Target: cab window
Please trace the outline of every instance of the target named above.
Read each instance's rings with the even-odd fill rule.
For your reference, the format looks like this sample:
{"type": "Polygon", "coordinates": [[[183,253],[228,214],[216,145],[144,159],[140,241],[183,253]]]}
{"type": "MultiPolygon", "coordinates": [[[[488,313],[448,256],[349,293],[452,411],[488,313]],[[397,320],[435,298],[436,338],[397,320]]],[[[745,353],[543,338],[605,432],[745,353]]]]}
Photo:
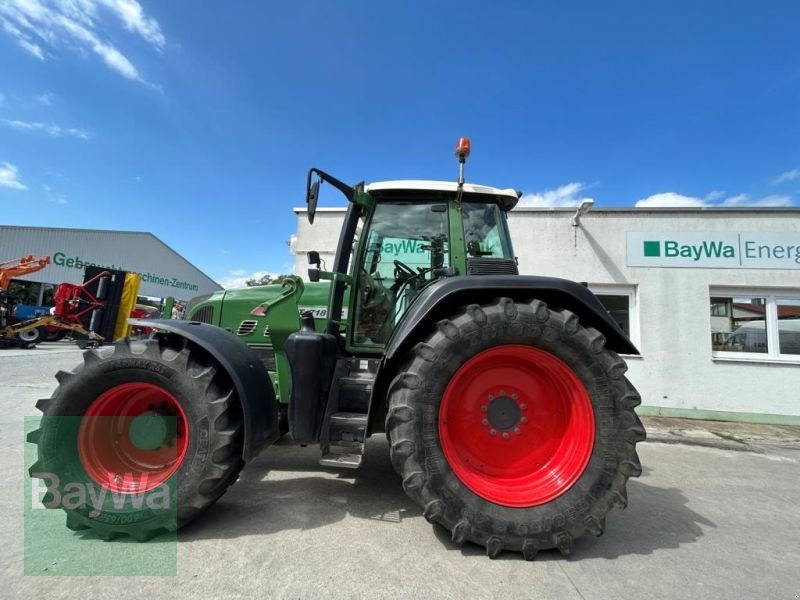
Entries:
{"type": "Polygon", "coordinates": [[[357,276],[356,317],[353,330],[353,340],[355,344],[383,345],[387,342],[394,327],[422,288],[436,277],[433,273],[433,269],[449,266],[448,220],[446,203],[422,202],[385,201],[377,205],[368,229],[357,276]]]}
{"type": "Polygon", "coordinates": [[[512,260],[514,257],[506,222],[505,215],[496,203],[463,202],[462,209],[465,243],[469,257],[503,258],[512,260]]]}

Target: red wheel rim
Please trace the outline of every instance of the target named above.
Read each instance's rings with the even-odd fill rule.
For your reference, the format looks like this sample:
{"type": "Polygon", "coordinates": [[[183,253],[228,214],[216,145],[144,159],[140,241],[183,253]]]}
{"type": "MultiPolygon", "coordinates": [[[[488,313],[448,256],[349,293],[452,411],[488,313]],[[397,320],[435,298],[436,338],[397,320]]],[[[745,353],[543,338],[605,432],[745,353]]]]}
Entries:
{"type": "Polygon", "coordinates": [[[594,416],[591,401],[580,379],[566,364],[548,352],[522,345],[505,345],[489,349],[474,356],[458,369],[445,390],[439,411],[439,432],[444,455],[457,477],[474,493],[495,504],[512,507],[529,507],[544,504],[565,493],[579,478],[588,463],[594,445],[594,416]]]}
{"type": "Polygon", "coordinates": [[[142,493],[155,488],[167,481],[178,469],[187,451],[189,435],[186,416],[180,404],[172,394],[157,385],[139,382],[122,384],[111,388],[93,401],[81,422],[78,437],[79,456],[84,469],[97,484],[113,492],[126,493],[142,493]]]}

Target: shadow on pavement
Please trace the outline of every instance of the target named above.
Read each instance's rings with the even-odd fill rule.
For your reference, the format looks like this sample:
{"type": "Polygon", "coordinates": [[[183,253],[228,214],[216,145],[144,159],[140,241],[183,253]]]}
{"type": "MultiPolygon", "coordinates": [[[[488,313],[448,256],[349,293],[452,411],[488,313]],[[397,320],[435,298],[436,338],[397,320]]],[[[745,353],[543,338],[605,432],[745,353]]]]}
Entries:
{"type": "Polygon", "coordinates": [[[319,448],[311,446],[306,448],[281,442],[270,448],[243,470],[239,480],[218,503],[212,506],[207,513],[180,531],[178,540],[215,539],[267,534],[287,530],[308,530],[335,523],[349,516],[398,524],[408,517],[421,517],[421,509],[403,492],[400,480],[390,464],[386,440],[381,436],[369,440],[364,463],[359,470],[327,469],[318,465],[319,448]]]}
{"type": "Polygon", "coordinates": [[[629,506],[623,511],[614,511],[609,515],[606,532],[601,538],[587,538],[576,545],[573,555],[575,559],[598,557],[603,558],[615,558],[630,554],[646,555],[661,549],[672,549],[695,542],[704,535],[704,527],[716,528],[716,524],[687,506],[690,499],[678,488],[662,488],[636,480],[627,483],[629,506]]]}
{"type": "MultiPolygon", "coordinates": [[[[684,544],[693,543],[704,535],[703,526],[717,528],[714,523],[688,507],[688,499],[681,490],[674,488],[661,488],[636,480],[628,482],[629,507],[623,511],[614,510],[608,515],[605,534],[599,538],[588,536],[577,541],[569,560],[578,560],[592,558],[615,558],[627,555],[647,555],[661,549],[677,548],[684,544]]],[[[450,532],[437,524],[433,532],[447,549],[459,551],[466,556],[485,555],[484,548],[469,543],[460,548],[451,542],[450,532]]],[[[561,554],[556,550],[540,552],[536,560],[561,560],[561,554]]],[[[514,553],[502,553],[499,559],[512,559],[520,555],[514,553]]]]}
{"type": "MultiPolygon", "coordinates": [[[[222,539],[273,533],[288,530],[309,530],[338,522],[348,516],[400,524],[404,519],[421,517],[421,509],[406,496],[389,460],[386,440],[381,436],[369,441],[364,465],[358,470],[327,470],[317,465],[318,447],[305,448],[279,442],[246,468],[237,484],[205,515],[179,532],[179,540],[222,539]]],[[[571,559],[612,558],[627,555],[647,555],[656,551],[693,543],[704,535],[703,527],[717,527],[714,523],[688,507],[688,497],[678,488],[663,488],[638,480],[628,482],[629,507],[624,511],[614,510],[608,515],[606,533],[600,538],[586,537],[576,542],[571,559]]],[[[433,532],[445,547],[469,556],[485,554],[484,548],[471,544],[459,547],[451,543],[449,530],[435,525],[433,532]]],[[[536,560],[561,559],[558,551],[544,551],[536,560]]],[[[500,558],[519,558],[518,553],[503,553],[500,558]]],[[[644,479],[653,471],[646,469],[644,479]]]]}

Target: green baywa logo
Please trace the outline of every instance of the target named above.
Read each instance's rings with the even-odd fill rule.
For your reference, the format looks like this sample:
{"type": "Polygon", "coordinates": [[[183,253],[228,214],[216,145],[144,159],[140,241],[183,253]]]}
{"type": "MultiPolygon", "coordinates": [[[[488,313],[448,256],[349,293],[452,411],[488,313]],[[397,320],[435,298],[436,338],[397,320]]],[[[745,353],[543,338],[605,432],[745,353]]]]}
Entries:
{"type": "Polygon", "coordinates": [[[659,241],[643,241],[643,253],[645,257],[657,257],[661,256],[661,249],[659,241]]]}
{"type": "MultiPolygon", "coordinates": [[[[682,244],[677,241],[671,240],[665,240],[663,243],[663,256],[667,258],[675,257],[688,258],[698,261],[702,258],[735,258],[735,247],[720,241],[704,241],[698,244],[682,244]]],[[[659,241],[643,241],[643,253],[645,257],[662,257],[662,243],[659,241]]]]}

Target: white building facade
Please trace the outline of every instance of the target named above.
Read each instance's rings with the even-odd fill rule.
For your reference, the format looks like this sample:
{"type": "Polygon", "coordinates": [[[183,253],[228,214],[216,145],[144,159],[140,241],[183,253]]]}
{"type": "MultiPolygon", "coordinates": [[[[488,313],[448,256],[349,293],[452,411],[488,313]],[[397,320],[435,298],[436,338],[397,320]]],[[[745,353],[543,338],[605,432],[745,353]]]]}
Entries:
{"type": "MultiPolygon", "coordinates": [[[[629,377],[643,397],[642,414],[800,425],[800,209],[629,209],[595,209],[582,216],[577,227],[573,226],[574,209],[515,209],[509,213],[509,225],[521,274],[554,276],[587,283],[633,340],[642,355],[628,357],[629,377]]],[[[306,251],[317,250],[330,268],[345,209],[318,209],[313,227],[307,223],[305,209],[297,209],[298,229],[292,244],[297,275],[307,277],[306,251]]]]}

